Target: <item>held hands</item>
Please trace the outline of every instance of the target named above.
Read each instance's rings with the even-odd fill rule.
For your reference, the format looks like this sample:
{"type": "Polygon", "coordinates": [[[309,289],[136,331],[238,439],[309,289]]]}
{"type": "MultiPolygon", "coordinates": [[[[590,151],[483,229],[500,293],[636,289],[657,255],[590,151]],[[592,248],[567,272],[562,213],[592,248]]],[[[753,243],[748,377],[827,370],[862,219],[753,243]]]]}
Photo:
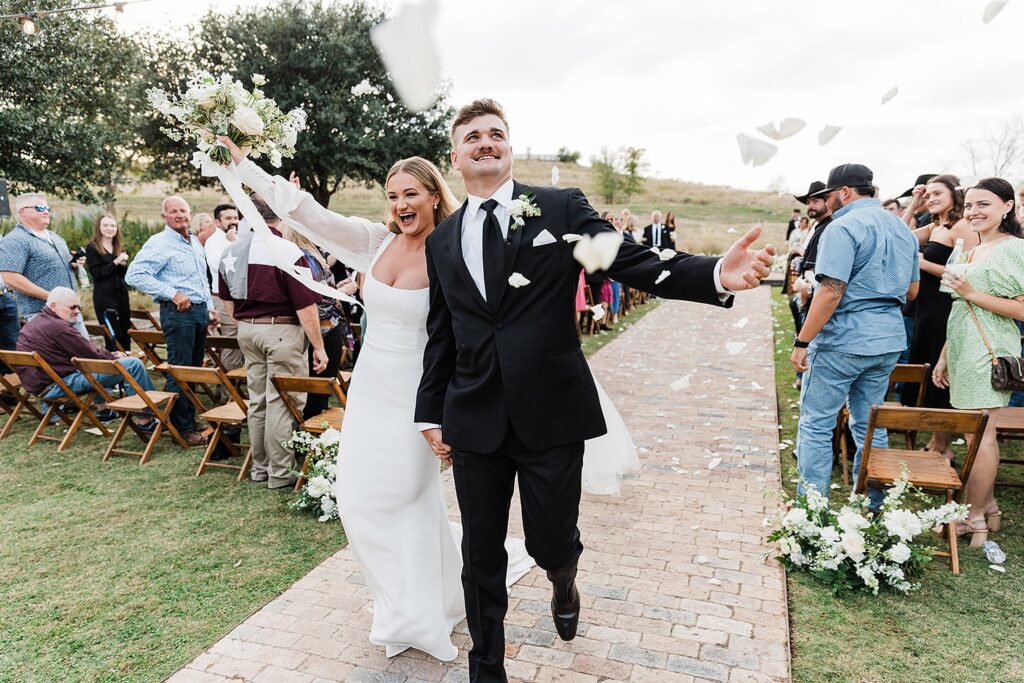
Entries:
{"type": "Polygon", "coordinates": [[[451,447],[443,442],[441,429],[434,428],[422,431],[421,433],[435,455],[444,463],[450,465],[451,463],[451,447]]]}
{"type": "Polygon", "coordinates": [[[720,274],[721,287],[731,291],[741,291],[756,288],[761,281],[768,276],[777,251],[773,245],[769,244],[763,249],[754,251],[749,248],[762,234],[762,229],[760,225],[756,225],[729,248],[723,259],[720,274]]]}

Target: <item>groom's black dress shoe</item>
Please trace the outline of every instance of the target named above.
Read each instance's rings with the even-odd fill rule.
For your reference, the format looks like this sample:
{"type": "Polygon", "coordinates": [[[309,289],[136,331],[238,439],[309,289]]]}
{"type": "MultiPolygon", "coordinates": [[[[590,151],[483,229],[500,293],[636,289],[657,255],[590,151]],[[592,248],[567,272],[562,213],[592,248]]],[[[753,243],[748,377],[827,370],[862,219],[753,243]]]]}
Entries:
{"type": "Polygon", "coordinates": [[[574,563],[571,567],[557,571],[548,571],[547,576],[553,585],[554,593],[551,602],[552,617],[559,637],[565,641],[571,641],[576,637],[580,611],[580,598],[575,583],[577,567],[574,563]]]}

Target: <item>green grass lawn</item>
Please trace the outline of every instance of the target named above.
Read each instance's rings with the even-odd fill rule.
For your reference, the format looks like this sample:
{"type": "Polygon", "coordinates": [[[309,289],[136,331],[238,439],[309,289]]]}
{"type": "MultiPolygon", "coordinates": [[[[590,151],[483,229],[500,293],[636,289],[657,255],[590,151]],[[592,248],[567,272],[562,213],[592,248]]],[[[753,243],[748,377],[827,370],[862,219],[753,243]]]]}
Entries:
{"type": "MultiPolygon", "coordinates": [[[[23,417],[11,435],[0,443],[0,683],[49,683],[55,681],[160,681],[186,663],[346,543],[340,524],[315,522],[315,518],[286,507],[295,495],[235,481],[232,473],[213,471],[195,478],[201,450],[185,451],[163,439],[146,466],[124,456],[100,462],[108,439],[80,431],[68,452],[57,454],[55,444],[42,442],[29,449],[26,445],[35,425],[23,417]]],[[[589,356],[658,304],[650,302],[622,319],[612,331],[584,339],[584,349],[589,356]]],[[[124,444],[131,449],[142,443],[127,435],[124,444]]]]}
{"type": "MultiPolygon", "coordinates": [[[[995,492],[1004,513],[1002,531],[988,536],[999,543],[1008,556],[1005,575],[990,570],[982,552],[961,543],[961,575],[953,576],[943,558],[936,558],[926,567],[921,590],[908,596],[881,595],[832,597],[828,590],[805,574],[793,573],[788,578],[793,657],[793,680],[799,683],[852,682],[995,682],[1024,681],[1024,642],[1020,637],[1024,621],[1024,574],[1019,561],[1024,557],[1024,497],[1019,489],[1001,487],[995,492]]],[[[786,301],[778,289],[772,290],[776,348],[776,378],[782,439],[795,440],[798,416],[798,392],[793,388],[794,376],[789,360],[792,347],[793,323],[786,301]]],[[[795,494],[796,462],[791,449],[782,451],[782,476],[787,493],[795,494]]],[[[1000,479],[1024,481],[1023,468],[1003,466],[1000,479]]],[[[1021,448],[1015,444],[1004,447],[1004,453],[1020,456],[1021,448]]],[[[923,538],[939,547],[940,538],[928,532],[923,538]]],[[[832,492],[833,501],[844,498],[850,489],[832,492]]],[[[833,481],[842,483],[839,468],[834,469],[833,481]]],[[[919,436],[919,447],[927,441],[919,436]]]]}

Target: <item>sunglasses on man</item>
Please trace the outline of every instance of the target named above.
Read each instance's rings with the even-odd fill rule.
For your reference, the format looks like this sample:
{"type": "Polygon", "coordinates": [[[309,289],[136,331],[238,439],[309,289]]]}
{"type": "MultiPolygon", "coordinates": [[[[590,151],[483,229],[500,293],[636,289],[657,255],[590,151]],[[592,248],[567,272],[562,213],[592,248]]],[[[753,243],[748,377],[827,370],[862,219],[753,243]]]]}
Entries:
{"type": "Polygon", "coordinates": [[[34,209],[37,213],[47,213],[51,210],[49,206],[43,205],[33,205],[26,207],[22,208],[30,208],[34,209]]]}

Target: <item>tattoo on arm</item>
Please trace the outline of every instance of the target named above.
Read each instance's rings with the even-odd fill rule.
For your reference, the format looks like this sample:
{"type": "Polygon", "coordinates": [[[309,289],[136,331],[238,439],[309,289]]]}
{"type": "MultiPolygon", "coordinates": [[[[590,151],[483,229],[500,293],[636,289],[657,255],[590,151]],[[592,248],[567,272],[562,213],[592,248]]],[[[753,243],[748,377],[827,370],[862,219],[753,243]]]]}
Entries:
{"type": "Polygon", "coordinates": [[[830,290],[838,296],[841,297],[845,291],[847,283],[837,279],[825,276],[821,278],[820,284],[830,290]]]}

